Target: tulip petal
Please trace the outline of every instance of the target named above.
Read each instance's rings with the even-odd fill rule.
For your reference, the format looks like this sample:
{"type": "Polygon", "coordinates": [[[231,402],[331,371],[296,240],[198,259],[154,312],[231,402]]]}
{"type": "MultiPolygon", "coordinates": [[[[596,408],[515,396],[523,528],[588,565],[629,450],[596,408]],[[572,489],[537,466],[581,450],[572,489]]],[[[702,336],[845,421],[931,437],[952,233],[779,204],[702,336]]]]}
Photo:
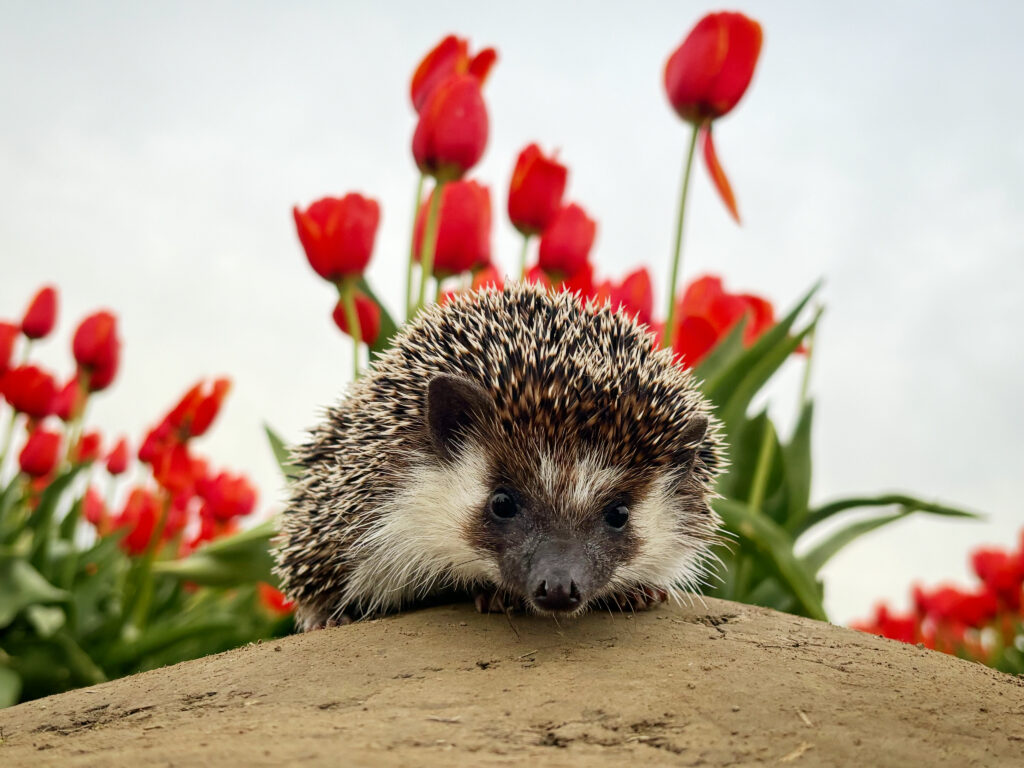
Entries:
{"type": "Polygon", "coordinates": [[[724,170],[718,160],[713,143],[710,124],[701,128],[704,158],[713,183],[725,205],[736,222],[741,223],[734,194],[724,170]]]}

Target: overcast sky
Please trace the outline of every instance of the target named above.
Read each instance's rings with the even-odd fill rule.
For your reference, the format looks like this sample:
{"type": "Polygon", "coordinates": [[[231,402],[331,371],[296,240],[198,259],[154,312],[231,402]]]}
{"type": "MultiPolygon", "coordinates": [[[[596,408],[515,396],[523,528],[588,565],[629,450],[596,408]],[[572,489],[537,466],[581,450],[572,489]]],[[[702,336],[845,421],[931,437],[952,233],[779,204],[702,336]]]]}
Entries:
{"type": "MultiPolygon", "coordinates": [[[[294,440],[340,392],[349,373],[349,347],[330,322],[334,291],[309,270],[294,235],[290,207],[357,189],[380,200],[384,215],[370,277],[394,308],[399,304],[416,177],[408,149],[414,121],[407,93],[409,76],[420,57],[447,31],[499,49],[500,59],[486,88],[493,133],[475,177],[490,185],[499,214],[516,152],[530,140],[557,149],[570,168],[570,194],[599,220],[596,263],[610,277],[646,263],[663,286],[670,254],[679,172],[688,132],[666,105],[661,83],[663,61],[708,7],[705,3],[339,3],[48,3],[2,1],[0,9],[0,317],[17,317],[36,286],[50,280],[62,288],[61,337],[40,352],[44,362],[70,374],[67,338],[79,316],[102,305],[119,312],[125,344],[122,376],[91,410],[93,424],[137,437],[200,375],[229,374],[236,384],[223,417],[201,447],[216,463],[245,469],[259,481],[265,507],[280,504],[280,482],[260,429],[264,420],[294,440]]],[[[904,604],[910,583],[966,578],[967,552],[980,542],[1011,544],[1024,522],[1024,431],[1021,293],[1024,282],[1024,102],[1022,94],[1024,4],[825,2],[746,3],[766,29],[762,58],[751,89],[738,108],[716,126],[716,145],[737,193],[744,225],[732,224],[700,168],[695,176],[685,250],[685,276],[717,271],[735,289],[765,294],[783,309],[820,277],[827,281],[812,384],[817,399],[814,498],[900,489],[985,512],[986,522],[907,520],[846,549],[826,570],[828,609],[839,622],[865,614],[878,597],[904,604]]],[[[790,424],[801,372],[795,363],[770,392],[773,414],[790,424]]],[[[499,261],[511,269],[518,255],[517,237],[500,214],[494,240],[499,261]]]]}

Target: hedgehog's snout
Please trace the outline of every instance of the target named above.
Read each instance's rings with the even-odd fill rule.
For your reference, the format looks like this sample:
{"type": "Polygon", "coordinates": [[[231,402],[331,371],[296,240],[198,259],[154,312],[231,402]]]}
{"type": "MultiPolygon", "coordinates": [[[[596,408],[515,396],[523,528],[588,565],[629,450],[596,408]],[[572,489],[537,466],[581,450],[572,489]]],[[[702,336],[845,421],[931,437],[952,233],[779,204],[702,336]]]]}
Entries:
{"type": "Polygon", "coordinates": [[[546,541],[539,546],[532,557],[528,580],[530,599],[539,610],[554,612],[572,612],[580,607],[584,599],[583,595],[588,581],[589,562],[582,548],[576,541],[546,541]]]}

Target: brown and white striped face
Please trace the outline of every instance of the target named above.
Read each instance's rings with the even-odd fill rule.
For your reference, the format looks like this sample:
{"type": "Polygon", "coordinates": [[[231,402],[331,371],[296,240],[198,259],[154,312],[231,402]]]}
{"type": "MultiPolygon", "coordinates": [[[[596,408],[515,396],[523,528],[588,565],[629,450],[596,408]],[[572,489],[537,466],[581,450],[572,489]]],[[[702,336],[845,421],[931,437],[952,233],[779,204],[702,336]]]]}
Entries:
{"type": "Polygon", "coordinates": [[[702,554],[715,527],[700,484],[686,482],[707,428],[707,419],[695,418],[682,439],[688,447],[673,461],[621,463],[615,449],[578,440],[578,435],[557,436],[523,423],[510,432],[502,426],[492,399],[483,389],[460,377],[438,376],[429,383],[427,417],[433,447],[441,463],[437,475],[422,474],[423,490],[454,480],[448,467],[456,466],[457,483],[447,486],[473,490],[460,496],[458,511],[447,521],[450,540],[466,542],[477,555],[480,577],[541,612],[574,613],[607,594],[646,586],[674,591],[699,576],[702,554]]]}

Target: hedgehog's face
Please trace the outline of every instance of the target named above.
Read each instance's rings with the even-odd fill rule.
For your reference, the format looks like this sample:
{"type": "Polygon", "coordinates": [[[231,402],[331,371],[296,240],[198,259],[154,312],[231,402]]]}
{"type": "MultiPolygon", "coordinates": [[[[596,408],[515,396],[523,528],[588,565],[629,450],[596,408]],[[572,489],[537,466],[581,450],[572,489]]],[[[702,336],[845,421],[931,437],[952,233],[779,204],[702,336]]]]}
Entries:
{"type": "MultiPolygon", "coordinates": [[[[489,578],[539,613],[574,613],[615,592],[625,592],[640,587],[671,588],[693,570],[695,555],[703,547],[678,525],[688,503],[698,514],[706,515],[702,489],[690,488],[685,482],[690,458],[668,467],[611,467],[600,450],[569,449],[572,439],[556,444],[510,444],[507,434],[491,430],[494,403],[481,387],[459,377],[439,376],[430,381],[427,398],[428,425],[434,449],[443,460],[463,463],[465,470],[481,474],[470,482],[475,489],[473,508],[464,511],[467,530],[460,532],[491,565],[489,578]],[[475,450],[487,454],[488,461],[477,463],[469,470],[463,454],[475,450]]],[[[693,427],[693,443],[698,443],[706,430],[706,421],[693,427]]]]}

